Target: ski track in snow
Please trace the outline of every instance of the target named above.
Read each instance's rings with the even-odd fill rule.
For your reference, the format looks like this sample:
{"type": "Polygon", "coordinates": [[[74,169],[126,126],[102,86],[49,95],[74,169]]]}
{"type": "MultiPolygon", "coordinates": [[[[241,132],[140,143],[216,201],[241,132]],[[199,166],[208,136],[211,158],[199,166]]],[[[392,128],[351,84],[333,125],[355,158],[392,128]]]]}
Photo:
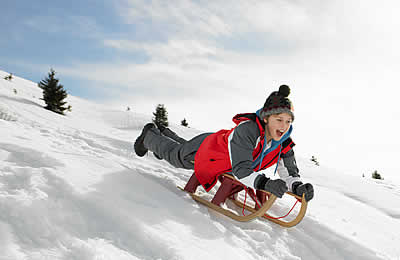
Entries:
{"type": "MultiPolygon", "coordinates": [[[[396,247],[400,240],[400,218],[398,198],[400,194],[398,185],[384,182],[362,182],[333,172],[329,177],[321,174],[329,170],[314,167],[303,160],[300,167],[309,171],[308,180],[315,184],[316,194],[303,221],[294,228],[286,229],[264,220],[243,223],[232,220],[198,204],[175,186],[184,186],[191,175],[191,171],[173,168],[164,161],[159,161],[151,154],[141,158],[134,155],[132,143],[144,124],[150,119],[145,116],[133,116],[122,111],[108,111],[88,102],[71,97],[73,114],[62,117],[43,109],[39,99],[40,91],[31,83],[15,76],[14,82],[5,82],[1,79],[7,74],[0,71],[0,110],[3,116],[0,120],[0,218],[0,259],[222,259],[363,259],[400,259],[400,250],[396,247]],[[382,190],[385,198],[373,193],[372,188],[382,190]],[[17,88],[18,95],[13,94],[11,88],[17,88]],[[341,183],[337,178],[343,178],[348,184],[341,183]],[[352,192],[347,192],[349,185],[353,188],[352,192]]],[[[195,135],[198,131],[172,126],[178,133],[188,137],[195,135]]],[[[280,214],[287,205],[282,199],[273,209],[280,214]]],[[[227,203],[229,207],[240,213],[241,209],[227,203]]]]}

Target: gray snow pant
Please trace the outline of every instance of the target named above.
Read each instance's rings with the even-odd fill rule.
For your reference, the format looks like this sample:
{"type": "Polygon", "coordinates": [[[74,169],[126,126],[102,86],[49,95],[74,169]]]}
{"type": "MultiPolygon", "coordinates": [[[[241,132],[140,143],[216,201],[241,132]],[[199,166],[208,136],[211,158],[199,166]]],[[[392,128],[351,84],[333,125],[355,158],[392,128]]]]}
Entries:
{"type": "Polygon", "coordinates": [[[188,141],[180,137],[175,133],[168,128],[165,129],[161,135],[160,129],[152,128],[147,133],[144,139],[144,143],[145,147],[173,165],[174,167],[188,169],[194,169],[194,163],[195,155],[201,144],[208,135],[213,133],[207,133],[201,134],[195,137],[188,141]]]}

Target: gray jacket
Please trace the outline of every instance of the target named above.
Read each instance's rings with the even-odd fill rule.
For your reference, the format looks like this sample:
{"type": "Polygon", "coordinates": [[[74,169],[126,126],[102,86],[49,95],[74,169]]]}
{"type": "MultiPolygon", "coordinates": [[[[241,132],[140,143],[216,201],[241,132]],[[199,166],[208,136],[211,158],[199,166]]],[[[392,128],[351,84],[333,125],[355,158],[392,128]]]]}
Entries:
{"type": "MultiPolygon", "coordinates": [[[[260,141],[260,131],[257,125],[257,123],[251,120],[247,120],[240,123],[229,136],[228,148],[232,167],[232,174],[243,183],[247,186],[253,188],[257,187],[257,183],[255,183],[256,177],[263,173],[260,171],[255,173],[252,166],[253,162],[253,151],[260,141]]],[[[278,163],[277,170],[279,177],[286,182],[290,192],[292,190],[292,184],[297,181],[301,181],[293,150],[292,148],[288,153],[282,155],[278,163]]],[[[270,147],[270,143],[263,149],[265,150],[270,147]]]]}

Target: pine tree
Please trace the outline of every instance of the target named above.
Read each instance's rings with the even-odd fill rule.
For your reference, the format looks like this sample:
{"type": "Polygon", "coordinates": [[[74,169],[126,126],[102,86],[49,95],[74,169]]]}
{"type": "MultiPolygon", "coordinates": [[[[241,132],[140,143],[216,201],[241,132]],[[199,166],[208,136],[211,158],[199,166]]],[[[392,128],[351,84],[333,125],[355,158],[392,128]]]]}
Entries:
{"type": "Polygon", "coordinates": [[[372,174],[372,178],[375,179],[383,179],[381,175],[376,171],[378,170],[375,170],[372,174]]]}
{"type": "Polygon", "coordinates": [[[185,118],[181,121],[181,125],[187,127],[188,127],[188,123],[186,119],[185,118]]]}
{"type": "Polygon", "coordinates": [[[3,78],[6,80],[11,81],[13,78],[13,74],[11,73],[7,76],[3,78]]]}
{"type": "Polygon", "coordinates": [[[164,105],[165,104],[158,104],[157,108],[156,106],[156,111],[152,114],[154,115],[153,122],[155,124],[159,127],[168,127],[168,113],[164,105]]]}
{"type": "Polygon", "coordinates": [[[318,166],[319,166],[319,163],[317,159],[313,156],[312,155],[311,161],[314,162],[315,165],[318,166]]]}
{"type": "Polygon", "coordinates": [[[63,106],[67,103],[63,101],[67,96],[67,92],[64,90],[63,85],[59,84],[59,79],[55,78],[55,71],[51,68],[47,78],[41,81],[37,84],[43,91],[43,96],[42,100],[44,100],[46,104],[45,108],[51,111],[64,115],[64,111],[67,110],[71,111],[71,106],[65,107],[63,106]]]}

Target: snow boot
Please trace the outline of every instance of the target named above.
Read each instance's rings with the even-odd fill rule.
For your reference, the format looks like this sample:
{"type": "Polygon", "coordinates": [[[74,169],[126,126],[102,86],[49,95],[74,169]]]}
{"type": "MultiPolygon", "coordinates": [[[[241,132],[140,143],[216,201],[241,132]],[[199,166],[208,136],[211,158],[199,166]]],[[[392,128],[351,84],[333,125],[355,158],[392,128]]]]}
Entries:
{"type": "Polygon", "coordinates": [[[139,157],[143,157],[148,151],[148,150],[144,145],[144,139],[147,133],[151,128],[155,128],[155,126],[153,123],[149,123],[145,125],[140,135],[136,140],[134,144],[134,148],[135,152],[139,157]]]}

